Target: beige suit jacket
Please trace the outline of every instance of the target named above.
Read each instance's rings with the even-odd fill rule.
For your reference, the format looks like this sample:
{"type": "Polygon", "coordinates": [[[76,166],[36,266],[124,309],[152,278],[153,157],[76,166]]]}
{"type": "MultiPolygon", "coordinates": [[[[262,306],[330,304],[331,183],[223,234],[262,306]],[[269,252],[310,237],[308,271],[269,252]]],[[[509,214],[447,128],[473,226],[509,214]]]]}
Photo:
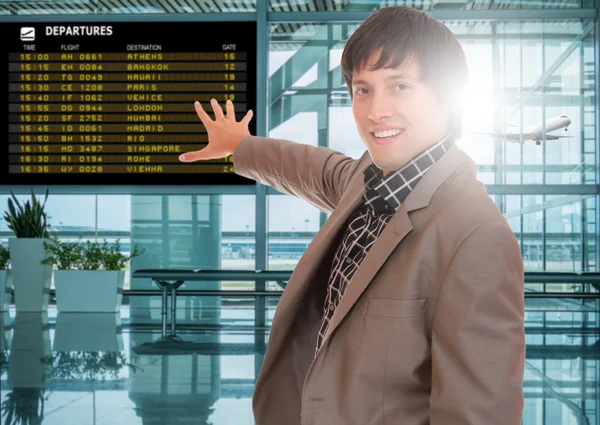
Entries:
{"type": "Polygon", "coordinates": [[[321,321],[332,256],[350,214],[360,205],[365,189],[363,171],[372,161],[367,150],[357,161],[333,149],[250,135],[242,140],[233,155],[234,172],[302,199],[321,210],[331,213],[297,264],[276,308],[263,363],[256,384],[252,404],[256,425],[521,425],[524,402],[522,387],[525,358],[524,305],[524,270],[519,245],[509,225],[476,176],[475,163],[455,144],[428,171],[389,221],[350,281],[330,323],[321,350],[313,360],[318,329],[321,321]]]}

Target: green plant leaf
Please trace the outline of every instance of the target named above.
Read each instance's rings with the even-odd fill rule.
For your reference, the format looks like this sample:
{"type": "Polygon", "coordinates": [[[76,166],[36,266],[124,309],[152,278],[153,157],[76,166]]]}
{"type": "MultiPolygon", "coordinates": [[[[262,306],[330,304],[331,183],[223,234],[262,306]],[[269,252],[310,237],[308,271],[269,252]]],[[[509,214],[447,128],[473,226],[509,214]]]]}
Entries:
{"type": "Polygon", "coordinates": [[[4,216],[9,228],[13,231],[18,238],[41,238],[48,237],[48,226],[46,213],[44,210],[49,193],[49,189],[46,189],[46,194],[43,205],[38,201],[32,187],[31,190],[31,200],[26,200],[22,205],[11,190],[11,198],[8,199],[8,211],[6,211],[4,216]]]}

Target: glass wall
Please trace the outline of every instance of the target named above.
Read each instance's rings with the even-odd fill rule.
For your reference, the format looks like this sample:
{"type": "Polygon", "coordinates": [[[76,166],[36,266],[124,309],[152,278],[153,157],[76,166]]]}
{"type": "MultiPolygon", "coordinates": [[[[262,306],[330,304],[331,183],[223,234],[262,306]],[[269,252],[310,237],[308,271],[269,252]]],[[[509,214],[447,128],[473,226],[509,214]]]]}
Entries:
{"type": "MultiPolygon", "coordinates": [[[[596,185],[596,126],[594,42],[594,20],[526,21],[504,22],[470,20],[466,21],[443,21],[457,36],[466,54],[470,73],[470,83],[463,100],[465,109],[463,123],[464,133],[458,144],[477,163],[478,177],[494,194],[493,198],[520,240],[527,271],[596,271],[595,243],[596,199],[588,191],[580,192],[580,185],[596,185]],[[540,195],[517,195],[522,186],[539,190],[540,195]],[[554,128],[554,120],[567,116],[564,127],[554,128]],[[555,196],[547,194],[549,185],[560,185],[555,196]],[[506,185],[512,186],[510,194],[501,193],[506,185]],[[530,138],[520,135],[538,132],[530,138]]],[[[269,81],[269,136],[307,144],[327,146],[357,159],[366,149],[354,125],[349,95],[342,76],[340,61],[345,42],[360,23],[289,22],[270,24],[269,81]]],[[[306,236],[295,232],[288,243],[306,247],[306,236]]],[[[306,218],[319,214],[313,207],[302,205],[306,218]]],[[[274,208],[269,208],[269,218],[278,213],[274,208]]],[[[295,200],[289,198],[288,205],[294,205],[295,200]]]]}
{"type": "MultiPolygon", "coordinates": [[[[457,144],[475,160],[479,177],[519,238],[527,271],[596,271],[597,212],[597,130],[595,19],[560,19],[557,15],[554,19],[508,20],[485,19],[441,20],[456,34],[466,53],[471,80],[465,95],[464,134],[457,144]],[[563,126],[548,126],[564,117],[563,126]]],[[[328,215],[300,200],[269,189],[252,194],[237,193],[234,187],[230,194],[192,194],[181,190],[157,195],[51,194],[48,204],[52,224],[66,240],[81,237],[120,243],[125,253],[134,244],[146,249],[144,256],[133,261],[132,267],[192,268],[196,267],[292,269],[328,215]]],[[[366,149],[354,125],[348,92],[339,66],[345,43],[361,22],[289,21],[268,22],[265,59],[266,114],[256,114],[265,136],[334,149],[356,159],[366,149]]],[[[317,10],[373,10],[385,5],[368,2],[319,2],[283,8],[282,3],[270,1],[269,10],[302,11],[321,4],[317,10]]],[[[502,2],[515,8],[543,9],[549,2],[502,2]]],[[[232,12],[256,8],[255,2],[230,3],[232,12]]],[[[586,2],[560,2],[560,8],[588,7],[586,2]]],[[[11,233],[0,218],[0,238],[5,242],[11,233]]],[[[421,2],[422,9],[430,9],[433,3],[421,2]]],[[[2,194],[0,203],[5,206],[8,195],[2,194]]],[[[139,287],[151,287],[148,281],[139,287]]],[[[171,3],[161,2],[163,9],[171,3]]]]}
{"type": "MultiPolygon", "coordinates": [[[[133,245],[145,250],[143,255],[135,258],[127,265],[124,288],[153,289],[151,282],[138,279],[131,286],[130,269],[157,268],[190,268],[253,269],[255,244],[255,198],[250,195],[56,195],[51,193],[46,204],[49,223],[61,240],[72,242],[78,241],[107,242],[111,246],[118,243],[125,256],[131,254],[133,245]]],[[[0,239],[6,247],[8,238],[14,234],[0,216],[0,239]]],[[[30,195],[19,194],[15,196],[20,203],[30,200],[30,195]]],[[[10,195],[0,195],[0,205],[6,206],[10,195]]]]}

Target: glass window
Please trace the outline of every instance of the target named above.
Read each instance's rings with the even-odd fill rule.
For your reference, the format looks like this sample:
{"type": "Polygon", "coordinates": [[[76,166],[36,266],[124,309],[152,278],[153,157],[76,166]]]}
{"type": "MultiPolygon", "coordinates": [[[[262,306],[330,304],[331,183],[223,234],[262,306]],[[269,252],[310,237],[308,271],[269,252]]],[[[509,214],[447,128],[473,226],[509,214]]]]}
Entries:
{"type": "MultiPolygon", "coordinates": [[[[96,227],[95,220],[95,195],[73,195],[53,194],[51,189],[46,203],[45,210],[47,214],[48,223],[58,232],[64,232],[90,235],[94,232],[96,227]]],[[[4,212],[8,210],[8,199],[13,197],[10,195],[0,195],[0,203],[2,212],[2,220],[0,220],[0,230],[8,230],[7,225],[3,218],[4,212]]],[[[15,195],[22,206],[26,202],[31,200],[31,194],[17,194],[15,195]]],[[[44,203],[45,191],[40,193],[35,192],[35,196],[40,203],[44,203]]]]}
{"type": "MultiPolygon", "coordinates": [[[[564,185],[569,197],[558,195],[558,202],[576,205],[568,212],[554,204],[551,196],[523,195],[496,195],[497,204],[520,241],[528,270],[570,269],[595,271],[594,238],[582,237],[581,215],[582,195],[572,194],[568,184],[595,184],[596,129],[594,119],[596,114],[594,78],[594,21],[569,19],[546,21],[443,21],[454,32],[464,49],[470,72],[470,82],[464,97],[463,136],[456,144],[476,162],[478,179],[487,185],[564,185]],[[561,243],[563,252],[547,246],[551,243],[561,243]]],[[[356,159],[366,151],[353,119],[352,105],[340,66],[341,55],[346,42],[359,23],[294,23],[270,23],[269,56],[269,136],[314,145],[325,146],[356,159]]],[[[281,216],[290,210],[307,204],[287,196],[273,195],[270,199],[269,218],[281,216]]],[[[595,220],[595,198],[586,210],[585,217],[595,220]]],[[[520,2],[514,7],[535,8],[536,2],[520,2]]],[[[345,10],[359,3],[350,1],[338,7],[345,10]]],[[[269,244],[269,259],[276,251],[269,244]]],[[[271,2],[272,9],[285,7],[271,2]]],[[[572,2],[571,7],[579,7],[579,3],[572,2]]],[[[295,231],[288,223],[288,232],[295,231]]]]}
{"type": "Polygon", "coordinates": [[[293,270],[308,246],[321,226],[319,210],[301,199],[288,195],[268,195],[268,270],[293,270]]]}
{"type": "MultiPolygon", "coordinates": [[[[234,269],[255,270],[255,201],[253,196],[247,195],[136,195],[131,197],[131,244],[146,249],[143,255],[132,259],[131,270],[164,268],[181,269],[234,269]]],[[[185,283],[187,289],[205,288],[214,284],[222,288],[233,286],[249,289],[255,286],[253,282],[190,282],[185,283]]],[[[137,279],[132,280],[132,288],[151,289],[153,285],[150,279],[137,279]]]]}

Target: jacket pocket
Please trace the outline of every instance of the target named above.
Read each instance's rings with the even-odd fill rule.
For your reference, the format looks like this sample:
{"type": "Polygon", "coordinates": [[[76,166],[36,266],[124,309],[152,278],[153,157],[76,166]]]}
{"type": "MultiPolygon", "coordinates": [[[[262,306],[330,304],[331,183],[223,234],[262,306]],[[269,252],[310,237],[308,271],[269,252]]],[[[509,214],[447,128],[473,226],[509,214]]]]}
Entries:
{"type": "Polygon", "coordinates": [[[398,299],[369,298],[367,308],[365,314],[369,316],[373,316],[399,318],[419,317],[422,316],[427,299],[404,300],[398,299]]]}

